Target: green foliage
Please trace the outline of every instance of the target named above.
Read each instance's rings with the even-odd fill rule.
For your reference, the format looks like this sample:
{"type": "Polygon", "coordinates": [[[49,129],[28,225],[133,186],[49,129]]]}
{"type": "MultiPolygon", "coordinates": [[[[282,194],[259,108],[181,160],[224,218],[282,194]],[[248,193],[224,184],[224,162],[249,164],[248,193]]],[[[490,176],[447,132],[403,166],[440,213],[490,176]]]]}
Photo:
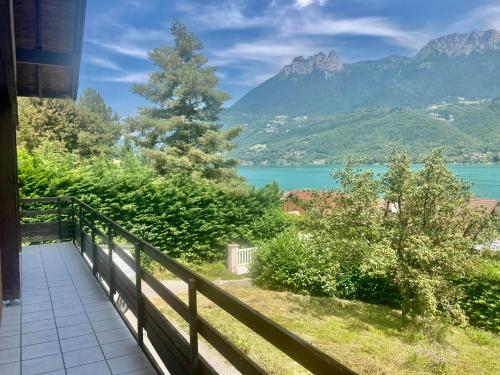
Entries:
{"type": "Polygon", "coordinates": [[[264,214],[268,207],[276,207],[279,200],[279,192],[275,186],[236,192],[222,190],[214,184],[185,174],[174,174],[167,177],[157,175],[153,169],[133,155],[129,155],[120,160],[112,160],[108,157],[102,157],[81,161],[64,152],[55,152],[48,146],[30,153],[23,149],[19,150],[19,177],[20,193],[22,197],[71,195],[81,198],[102,213],[174,257],[183,257],[188,260],[214,260],[222,258],[227,244],[247,238],[254,220],[264,214]]]}
{"type": "Polygon", "coordinates": [[[117,141],[120,131],[117,117],[106,104],[98,92],[92,89],[84,90],[82,95],[77,102],[67,99],[19,98],[19,129],[17,133],[18,144],[31,151],[48,141],[57,143],[60,147],[74,154],[84,157],[105,153],[109,153],[117,141]]]}
{"type": "Polygon", "coordinates": [[[471,323],[474,325],[485,328],[493,332],[500,333],[500,262],[497,261],[492,263],[488,263],[482,267],[481,271],[477,276],[467,278],[461,281],[460,286],[464,289],[465,295],[461,303],[471,323]]]}
{"type": "Polygon", "coordinates": [[[92,88],[86,88],[77,100],[77,104],[80,108],[85,109],[100,117],[103,122],[110,124],[116,123],[119,119],[118,115],[114,113],[111,107],[106,104],[103,98],[98,91],[92,88]]]}
{"type": "MultiPolygon", "coordinates": [[[[411,170],[408,155],[395,152],[390,158],[388,171],[379,179],[371,172],[365,172],[350,164],[335,176],[340,181],[341,190],[327,199],[323,193],[313,198],[303,223],[301,239],[291,236],[280,237],[267,243],[259,253],[252,273],[255,281],[266,287],[291,290],[296,292],[361,299],[401,307],[405,321],[415,323],[444,321],[465,322],[465,316],[461,304],[462,291],[455,280],[473,276],[481,260],[473,245],[485,242],[495,230],[490,217],[472,209],[468,204],[470,197],[468,184],[456,178],[447,168],[444,162],[443,150],[437,149],[424,158],[426,164],[419,170],[411,170]]],[[[483,295],[489,308],[496,309],[489,302],[494,290],[486,288],[483,295]]],[[[489,309],[488,316],[494,311],[489,309]]]]}
{"type": "Polygon", "coordinates": [[[233,128],[223,131],[217,121],[222,105],[230,96],[217,89],[218,81],[215,67],[207,66],[207,58],[200,52],[202,45],[194,34],[188,31],[185,25],[176,21],[170,26],[175,45],[160,47],[149,53],[149,59],[160,69],[151,73],[147,84],[134,84],[133,91],[151,101],[155,106],[142,109],[139,117],[128,118],[129,136],[142,151],[144,155],[152,160],[157,170],[162,174],[181,171],[213,180],[224,181],[236,178],[235,170],[236,160],[229,158],[224,154],[235,146],[230,141],[237,136],[241,129],[233,128]]]}
{"type": "Polygon", "coordinates": [[[335,290],[334,269],[328,260],[313,251],[307,251],[305,242],[301,239],[296,231],[290,230],[280,234],[273,239],[260,245],[251,266],[251,273],[254,283],[260,287],[278,290],[286,290],[302,294],[325,295],[333,295],[335,290]]]}
{"type": "Polygon", "coordinates": [[[291,215],[283,211],[282,207],[268,209],[263,215],[256,218],[251,226],[251,232],[249,238],[253,242],[257,242],[270,240],[274,238],[279,234],[289,229],[297,223],[300,219],[299,217],[291,215]]]}

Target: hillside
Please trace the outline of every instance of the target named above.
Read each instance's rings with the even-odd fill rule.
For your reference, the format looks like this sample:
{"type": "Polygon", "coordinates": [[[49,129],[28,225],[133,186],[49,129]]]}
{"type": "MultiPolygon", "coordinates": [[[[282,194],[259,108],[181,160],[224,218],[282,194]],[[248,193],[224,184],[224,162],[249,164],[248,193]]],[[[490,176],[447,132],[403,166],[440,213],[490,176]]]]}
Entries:
{"type": "Polygon", "coordinates": [[[459,162],[474,162],[497,161],[500,154],[500,99],[476,101],[457,101],[453,103],[437,104],[422,108],[363,110],[347,113],[319,116],[256,115],[229,113],[224,114],[224,122],[235,124],[240,123],[244,124],[244,130],[238,139],[238,146],[234,154],[246,163],[267,164],[325,163],[340,162],[352,156],[363,157],[372,162],[383,162],[390,151],[395,148],[408,150],[416,161],[432,147],[446,146],[449,160],[459,162]]]}
{"type": "Polygon", "coordinates": [[[344,63],[336,52],[320,53],[310,57],[296,57],[275,76],[256,87],[222,114],[222,120],[225,125],[245,124],[245,128],[238,140],[238,146],[234,153],[246,162],[279,164],[340,162],[353,155],[362,156],[373,162],[383,161],[392,148],[402,147],[408,150],[415,159],[433,147],[442,145],[447,146],[449,160],[480,162],[497,160],[500,150],[500,106],[498,98],[500,94],[500,33],[494,30],[473,32],[466,34],[453,34],[432,40],[413,57],[392,56],[379,60],[344,63]]]}

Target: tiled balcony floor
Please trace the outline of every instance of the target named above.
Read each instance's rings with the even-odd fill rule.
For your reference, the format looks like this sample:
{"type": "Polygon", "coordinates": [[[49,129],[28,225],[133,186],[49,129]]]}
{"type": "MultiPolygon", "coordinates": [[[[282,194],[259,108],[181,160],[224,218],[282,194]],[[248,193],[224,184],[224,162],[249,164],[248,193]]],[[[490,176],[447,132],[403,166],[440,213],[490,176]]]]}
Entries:
{"type": "Polygon", "coordinates": [[[62,374],[75,375],[116,375],[120,374],[137,375],[154,375],[155,371],[97,281],[92,274],[72,243],[57,243],[55,244],[30,246],[23,248],[21,260],[22,266],[22,303],[17,305],[4,306],[0,330],[0,375],[32,375],[37,374],[58,375],[62,374]]]}

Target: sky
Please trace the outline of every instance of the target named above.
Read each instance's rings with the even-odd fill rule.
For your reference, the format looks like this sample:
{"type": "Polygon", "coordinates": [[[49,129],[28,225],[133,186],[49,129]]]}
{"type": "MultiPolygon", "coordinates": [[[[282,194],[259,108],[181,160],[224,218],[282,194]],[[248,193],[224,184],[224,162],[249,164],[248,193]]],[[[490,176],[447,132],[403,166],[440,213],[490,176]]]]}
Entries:
{"type": "Polygon", "coordinates": [[[148,60],[148,51],[172,42],[169,30],[170,23],[177,18],[201,39],[210,65],[216,65],[221,88],[232,96],[225,106],[229,106],[258,84],[278,73],[282,66],[290,62],[293,57],[301,55],[305,57],[334,49],[345,63],[381,58],[393,54],[412,56],[431,39],[454,32],[468,32],[472,30],[500,29],[500,0],[255,0],[251,1],[225,0],[87,0],[85,31],[80,76],[80,91],[90,87],[97,89],[113,109],[122,117],[136,114],[138,109],[149,105],[145,99],[131,92],[131,85],[148,81],[148,74],[157,68],[148,60]]]}

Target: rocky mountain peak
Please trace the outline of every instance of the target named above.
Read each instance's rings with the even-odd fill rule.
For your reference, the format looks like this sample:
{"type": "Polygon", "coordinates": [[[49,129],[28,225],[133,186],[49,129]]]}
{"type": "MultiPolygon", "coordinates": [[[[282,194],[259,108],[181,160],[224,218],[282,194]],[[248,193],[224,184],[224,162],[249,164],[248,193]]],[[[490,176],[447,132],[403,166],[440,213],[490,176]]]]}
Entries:
{"type": "Polygon", "coordinates": [[[326,77],[332,77],[335,73],[343,70],[343,64],[338,54],[333,49],[326,55],[322,52],[320,52],[307,58],[300,56],[294,58],[291,63],[283,67],[280,73],[283,76],[288,76],[293,74],[306,75],[315,72],[323,72],[326,77]]]}
{"type": "Polygon", "coordinates": [[[444,36],[430,41],[421,51],[418,55],[427,55],[428,53],[433,51],[450,56],[467,55],[473,52],[482,52],[492,50],[500,50],[500,33],[495,30],[482,31],[476,30],[469,33],[457,33],[444,36]]]}

